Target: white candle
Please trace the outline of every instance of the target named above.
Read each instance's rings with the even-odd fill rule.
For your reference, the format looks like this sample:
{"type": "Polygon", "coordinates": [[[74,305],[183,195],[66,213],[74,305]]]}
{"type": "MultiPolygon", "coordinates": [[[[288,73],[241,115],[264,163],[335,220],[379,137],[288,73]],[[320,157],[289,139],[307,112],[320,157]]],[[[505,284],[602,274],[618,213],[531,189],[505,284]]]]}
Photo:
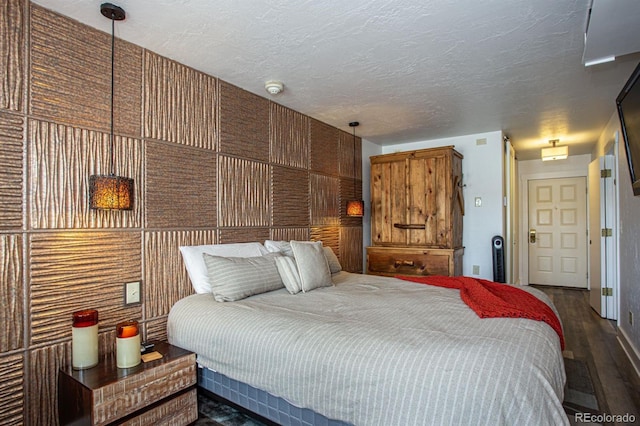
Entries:
{"type": "Polygon", "coordinates": [[[128,368],[140,364],[141,358],[140,335],[138,334],[134,336],[126,338],[116,338],[117,366],[119,368],[128,368]]]}
{"type": "Polygon", "coordinates": [[[133,320],[117,324],[116,329],[116,359],[118,368],[128,368],[140,364],[141,360],[141,351],[139,330],[137,321],[133,320]]]}
{"type": "Polygon", "coordinates": [[[98,312],[94,310],[77,311],[73,315],[72,340],[72,367],[78,370],[90,368],[98,364],[98,312]]]}

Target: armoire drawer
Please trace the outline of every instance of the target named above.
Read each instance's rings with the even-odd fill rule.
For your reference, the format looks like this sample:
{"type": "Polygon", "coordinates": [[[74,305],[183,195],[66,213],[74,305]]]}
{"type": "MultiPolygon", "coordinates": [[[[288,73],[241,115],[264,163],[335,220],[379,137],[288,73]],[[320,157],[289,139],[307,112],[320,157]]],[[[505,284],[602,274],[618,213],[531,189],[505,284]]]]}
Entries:
{"type": "Polygon", "coordinates": [[[371,274],[388,276],[403,275],[442,275],[447,276],[460,275],[462,266],[461,261],[463,249],[416,249],[401,247],[367,247],[367,273],[371,274]]]}

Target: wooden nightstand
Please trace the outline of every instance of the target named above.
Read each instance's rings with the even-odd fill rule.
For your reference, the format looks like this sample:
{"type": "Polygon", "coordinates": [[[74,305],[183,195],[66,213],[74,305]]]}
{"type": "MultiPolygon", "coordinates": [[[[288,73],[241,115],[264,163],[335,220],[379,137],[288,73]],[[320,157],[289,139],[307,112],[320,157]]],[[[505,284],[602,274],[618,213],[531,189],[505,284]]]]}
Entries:
{"type": "Polygon", "coordinates": [[[149,362],[143,362],[138,366],[122,370],[116,367],[115,356],[101,362],[95,367],[85,370],[61,369],[58,380],[58,398],[59,420],[61,425],[101,425],[114,424],[148,425],[157,424],[186,425],[197,420],[198,414],[197,410],[196,371],[195,353],[162,342],[156,344],[154,349],[164,355],[161,359],[149,362]]]}

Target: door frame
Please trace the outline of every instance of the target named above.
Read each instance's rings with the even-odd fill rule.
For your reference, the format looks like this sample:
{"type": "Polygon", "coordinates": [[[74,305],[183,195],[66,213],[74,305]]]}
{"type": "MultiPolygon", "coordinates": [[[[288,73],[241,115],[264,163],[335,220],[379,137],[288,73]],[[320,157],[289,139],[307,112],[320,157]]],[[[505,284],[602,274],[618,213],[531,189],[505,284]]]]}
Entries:
{"type": "MultiPolygon", "coordinates": [[[[530,180],[582,177],[587,178],[588,172],[588,163],[584,166],[580,166],[573,164],[567,165],[566,170],[562,170],[550,172],[536,172],[520,175],[520,202],[522,215],[522,219],[520,223],[520,241],[528,241],[529,207],[528,201],[529,197],[528,185],[530,180]]],[[[520,275],[519,284],[525,285],[529,285],[529,244],[520,244],[520,275]]],[[[587,224],[589,220],[589,212],[587,208],[587,224]]]]}

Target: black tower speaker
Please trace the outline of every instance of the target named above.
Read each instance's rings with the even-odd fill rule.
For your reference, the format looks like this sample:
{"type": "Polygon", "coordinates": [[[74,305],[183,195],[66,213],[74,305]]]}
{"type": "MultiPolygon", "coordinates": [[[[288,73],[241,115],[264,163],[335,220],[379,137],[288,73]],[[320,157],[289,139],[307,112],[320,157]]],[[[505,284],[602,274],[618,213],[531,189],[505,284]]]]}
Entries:
{"type": "Polygon", "coordinates": [[[505,283],[506,279],[504,259],[504,239],[500,236],[494,236],[492,239],[492,248],[493,270],[493,282],[505,283]]]}

